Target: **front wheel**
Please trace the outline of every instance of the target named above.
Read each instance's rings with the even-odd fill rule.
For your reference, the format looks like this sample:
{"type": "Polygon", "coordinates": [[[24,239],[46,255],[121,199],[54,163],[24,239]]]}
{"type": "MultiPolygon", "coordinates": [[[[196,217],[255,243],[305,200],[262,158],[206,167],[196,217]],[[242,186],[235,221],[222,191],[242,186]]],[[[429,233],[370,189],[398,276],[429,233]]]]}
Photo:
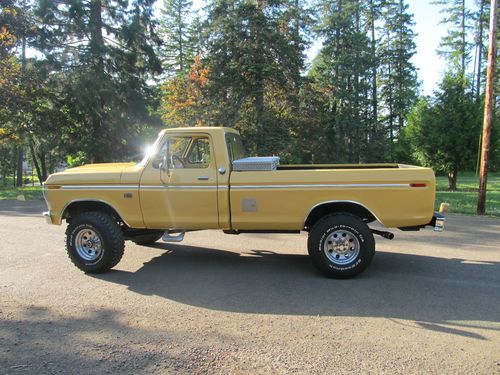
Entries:
{"type": "Polygon", "coordinates": [[[107,271],[119,263],[124,253],[124,240],[122,232],[117,222],[109,215],[103,212],[96,211],[94,212],[84,212],[76,216],[67,227],[66,232],[66,249],[69,257],[75,266],[87,273],[102,273],[107,271]]]}
{"type": "Polygon", "coordinates": [[[349,278],[357,275],[367,268],[371,262],[375,252],[375,241],[372,233],[368,226],[357,217],[346,213],[347,214],[332,214],[324,217],[317,222],[309,233],[308,244],[308,251],[314,265],[326,276],[332,278],[349,278]]]}

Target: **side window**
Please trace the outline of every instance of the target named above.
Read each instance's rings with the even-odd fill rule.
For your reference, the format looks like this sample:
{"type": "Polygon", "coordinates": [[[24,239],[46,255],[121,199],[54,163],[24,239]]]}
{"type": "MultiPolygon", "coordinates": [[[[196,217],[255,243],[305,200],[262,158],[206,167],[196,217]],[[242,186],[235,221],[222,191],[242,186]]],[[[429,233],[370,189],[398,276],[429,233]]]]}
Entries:
{"type": "Polygon", "coordinates": [[[156,158],[158,162],[163,162],[163,160],[168,160],[169,168],[174,169],[199,168],[207,168],[210,163],[210,143],[208,137],[190,137],[172,136],[163,144],[156,158]]]}
{"type": "Polygon", "coordinates": [[[193,142],[189,152],[186,158],[191,167],[198,168],[207,168],[210,163],[210,144],[208,138],[196,138],[193,142]]]}

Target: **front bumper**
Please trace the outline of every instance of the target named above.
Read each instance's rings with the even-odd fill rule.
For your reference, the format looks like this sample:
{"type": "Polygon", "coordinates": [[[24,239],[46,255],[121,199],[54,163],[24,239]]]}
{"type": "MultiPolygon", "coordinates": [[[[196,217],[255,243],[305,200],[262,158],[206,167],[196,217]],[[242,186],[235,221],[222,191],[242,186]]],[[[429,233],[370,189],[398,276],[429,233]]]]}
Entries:
{"type": "Polygon", "coordinates": [[[52,221],[52,220],[51,216],[50,211],[46,211],[42,213],[42,214],[45,219],[47,224],[53,224],[52,221]]]}

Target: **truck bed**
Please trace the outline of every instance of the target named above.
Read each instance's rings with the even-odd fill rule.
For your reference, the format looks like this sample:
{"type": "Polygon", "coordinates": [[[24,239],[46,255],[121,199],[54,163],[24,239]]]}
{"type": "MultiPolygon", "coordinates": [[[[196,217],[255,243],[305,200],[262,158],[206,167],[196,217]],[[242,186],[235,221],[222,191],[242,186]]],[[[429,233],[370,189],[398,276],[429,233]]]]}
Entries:
{"type": "Polygon", "coordinates": [[[231,221],[233,228],[245,230],[270,228],[284,230],[301,230],[311,209],[319,205],[330,202],[352,202],[367,208],[377,220],[387,227],[408,227],[428,224],[434,212],[435,180],[433,171],[428,168],[398,164],[331,165],[280,165],[276,171],[253,171],[231,172],[229,189],[231,209],[231,221]]]}

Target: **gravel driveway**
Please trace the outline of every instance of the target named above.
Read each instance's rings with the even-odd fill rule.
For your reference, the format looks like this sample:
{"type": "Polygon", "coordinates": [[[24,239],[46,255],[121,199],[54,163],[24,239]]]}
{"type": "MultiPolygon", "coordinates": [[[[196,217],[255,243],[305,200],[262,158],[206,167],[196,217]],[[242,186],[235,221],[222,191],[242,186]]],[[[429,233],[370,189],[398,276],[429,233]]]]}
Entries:
{"type": "Polygon", "coordinates": [[[395,230],[396,238],[392,241],[376,237],[378,251],[370,268],[359,277],[349,280],[329,280],[318,274],[306,258],[306,235],[249,235],[229,236],[216,231],[190,232],[182,244],[157,243],[154,247],[143,247],[127,242],[124,258],[114,271],[101,275],[85,275],[71,264],[64,251],[64,227],[48,226],[38,215],[44,208],[43,202],[0,201],[0,374],[34,373],[151,373],[276,374],[427,373],[500,374],[500,219],[449,215],[446,232],[441,234],[428,230],[412,233],[395,230]]]}

